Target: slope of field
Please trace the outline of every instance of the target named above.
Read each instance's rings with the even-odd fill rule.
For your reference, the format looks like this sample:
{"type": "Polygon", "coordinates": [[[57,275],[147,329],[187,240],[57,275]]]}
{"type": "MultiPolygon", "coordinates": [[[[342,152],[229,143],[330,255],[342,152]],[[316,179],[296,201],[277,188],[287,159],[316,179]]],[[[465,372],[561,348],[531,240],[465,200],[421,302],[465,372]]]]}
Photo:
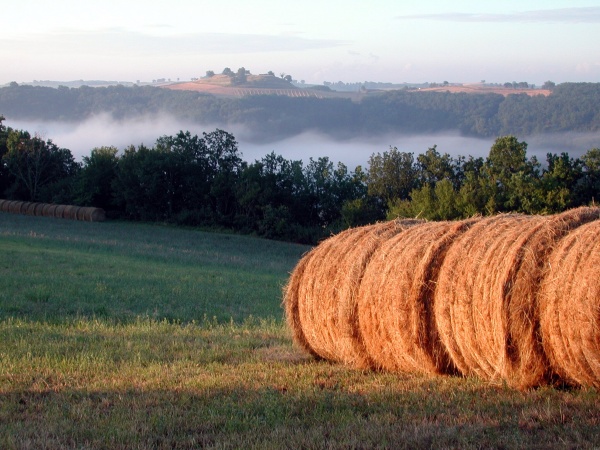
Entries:
{"type": "Polygon", "coordinates": [[[0,212],[0,263],[0,277],[3,281],[0,293],[0,319],[13,316],[31,320],[64,320],[69,318],[98,316],[119,321],[135,320],[138,316],[148,315],[159,320],[166,319],[184,322],[202,321],[204,317],[215,318],[221,322],[242,322],[247,316],[281,318],[280,293],[288,273],[299,257],[309,247],[241,236],[219,234],[149,225],[112,222],[83,222],[12,214],[0,212]]]}
{"type": "Polygon", "coordinates": [[[283,79],[270,75],[248,75],[245,83],[233,83],[231,77],[224,75],[215,75],[209,78],[202,78],[195,81],[169,84],[166,84],[160,87],[172,90],[179,90],[200,92],[218,96],[231,97],[242,97],[254,95],[279,95],[293,97],[310,97],[319,98],[352,97],[356,95],[355,93],[340,93],[333,91],[314,89],[302,89],[283,79]]]}
{"type": "Polygon", "coordinates": [[[457,85],[441,86],[426,88],[421,88],[417,90],[420,92],[443,92],[458,93],[481,94],[487,94],[491,93],[498,94],[505,96],[519,94],[525,94],[531,96],[535,96],[540,95],[547,96],[551,94],[551,91],[546,89],[525,89],[517,88],[517,89],[484,85],[480,84],[466,84],[462,85],[457,85]]]}
{"type": "MultiPolygon", "coordinates": [[[[234,97],[241,97],[253,95],[285,95],[291,97],[310,97],[321,98],[344,97],[354,98],[369,93],[381,92],[380,90],[366,91],[361,93],[355,92],[339,92],[334,90],[300,89],[283,79],[270,75],[248,75],[245,84],[234,84],[231,77],[224,75],[216,75],[209,78],[203,78],[190,82],[166,84],[161,87],[173,90],[180,90],[201,92],[219,96],[234,97]]],[[[551,94],[551,90],[539,89],[517,89],[473,83],[474,84],[449,85],[415,89],[414,92],[441,92],[479,94],[499,94],[505,96],[517,94],[525,94],[531,96],[541,95],[546,96],[551,94]]]]}

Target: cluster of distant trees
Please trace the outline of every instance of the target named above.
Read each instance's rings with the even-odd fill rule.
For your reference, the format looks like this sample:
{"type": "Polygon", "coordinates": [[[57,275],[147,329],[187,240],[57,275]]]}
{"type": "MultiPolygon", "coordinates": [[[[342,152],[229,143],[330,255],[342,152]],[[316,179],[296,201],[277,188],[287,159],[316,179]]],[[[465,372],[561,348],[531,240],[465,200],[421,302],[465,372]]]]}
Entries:
{"type": "Polygon", "coordinates": [[[453,158],[434,147],[417,156],[393,148],[370,156],[368,168],[356,167],[352,172],[342,163],[335,164],[326,157],[311,160],[306,164],[298,160],[289,160],[272,153],[252,163],[242,161],[234,135],[220,129],[197,136],[182,131],[175,135],[159,137],[153,146],[131,146],[121,152],[115,147],[96,148],[78,164],[70,151],[23,130],[16,130],[3,126],[0,116],[0,194],[9,199],[102,207],[113,217],[132,220],[168,222],[182,225],[225,228],[275,239],[312,243],[338,230],[398,216],[421,217],[434,220],[459,218],[499,212],[550,213],[593,202],[600,196],[600,149],[591,149],[580,158],[572,158],[567,154],[548,154],[544,168],[535,158],[526,157],[527,144],[512,136],[497,138],[487,158],[460,157],[453,158]]]}
{"type": "MultiPolygon", "coordinates": [[[[0,111],[13,119],[30,119],[54,121],[81,121],[99,113],[110,113],[116,120],[165,113],[179,119],[200,124],[217,124],[224,129],[242,124],[264,139],[282,138],[313,130],[335,137],[340,136],[374,135],[384,133],[426,133],[458,130],[461,134],[488,138],[506,135],[529,136],[540,133],[571,131],[585,132],[600,131],[600,83],[565,83],[557,85],[549,96],[482,94],[462,94],[443,92],[419,92],[400,90],[368,94],[359,102],[346,98],[291,97],[272,95],[261,95],[238,98],[222,98],[191,91],[178,91],[149,86],[117,86],[94,88],[83,86],[79,88],[30,86],[13,83],[0,89],[0,111]]],[[[242,77],[246,69],[240,68],[234,76],[242,77]]]]}

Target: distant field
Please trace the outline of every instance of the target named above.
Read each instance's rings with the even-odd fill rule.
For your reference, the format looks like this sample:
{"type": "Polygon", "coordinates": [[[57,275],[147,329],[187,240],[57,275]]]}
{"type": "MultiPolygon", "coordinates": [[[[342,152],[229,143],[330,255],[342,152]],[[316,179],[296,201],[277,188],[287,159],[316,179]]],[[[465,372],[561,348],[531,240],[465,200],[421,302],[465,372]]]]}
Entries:
{"type": "Polygon", "coordinates": [[[600,413],[596,389],[566,390],[546,388],[524,393],[501,386],[491,386],[473,378],[416,376],[354,370],[307,357],[292,346],[290,333],[282,320],[281,289],[291,269],[308,247],[245,237],[144,224],[112,222],[94,223],[0,213],[0,448],[174,449],[178,448],[593,448],[600,440],[600,413]]]}
{"type": "Polygon", "coordinates": [[[487,86],[478,84],[464,84],[466,85],[454,86],[453,85],[447,86],[440,86],[428,88],[422,88],[417,91],[422,92],[439,92],[462,93],[480,94],[493,93],[505,96],[517,94],[525,94],[531,96],[541,95],[546,96],[551,94],[551,90],[541,89],[520,89],[522,88],[515,89],[511,88],[487,86]]]}
{"type": "MultiPolygon", "coordinates": [[[[325,91],[314,89],[305,89],[295,88],[289,83],[275,77],[255,76],[251,75],[247,84],[236,86],[232,85],[229,77],[222,75],[217,75],[211,78],[203,78],[196,81],[166,84],[162,87],[167,89],[192,91],[228,97],[242,97],[252,95],[283,95],[293,97],[304,97],[327,98],[344,97],[356,100],[367,93],[325,91]]],[[[517,89],[485,85],[475,83],[471,84],[440,86],[415,89],[414,92],[442,92],[480,94],[493,93],[505,96],[516,94],[525,94],[531,96],[541,95],[546,96],[551,94],[551,90],[537,89],[517,89]]]]}

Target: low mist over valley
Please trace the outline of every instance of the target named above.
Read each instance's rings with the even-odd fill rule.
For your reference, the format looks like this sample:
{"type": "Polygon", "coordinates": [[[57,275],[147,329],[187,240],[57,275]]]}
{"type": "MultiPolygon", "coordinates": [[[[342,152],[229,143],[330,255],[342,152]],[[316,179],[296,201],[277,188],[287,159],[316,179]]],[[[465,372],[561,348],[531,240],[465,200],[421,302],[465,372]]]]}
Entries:
{"type": "MultiPolygon", "coordinates": [[[[311,158],[328,157],[335,162],[341,162],[353,169],[359,165],[366,166],[370,155],[383,152],[396,146],[400,151],[421,154],[436,145],[439,152],[455,156],[487,157],[495,138],[463,136],[456,132],[442,132],[427,134],[402,134],[387,133],[375,136],[366,136],[344,139],[336,139],[323,133],[306,131],[294,136],[266,142],[253,139],[253,134],[240,125],[227,127],[223,124],[197,124],[166,115],[150,117],[144,116],[134,119],[116,120],[106,112],[77,123],[67,122],[6,119],[5,125],[17,129],[21,129],[38,134],[45,139],[51,139],[60,147],[68,148],[78,161],[89,154],[92,149],[105,146],[116,146],[120,151],[131,145],[153,145],[158,138],[165,135],[173,135],[182,130],[196,134],[224,127],[235,136],[244,160],[251,163],[272,152],[288,159],[307,162],[311,158]]],[[[547,153],[568,153],[574,157],[579,157],[588,149],[600,146],[600,132],[560,132],[517,137],[528,143],[528,155],[537,157],[543,163],[547,153]]]]}

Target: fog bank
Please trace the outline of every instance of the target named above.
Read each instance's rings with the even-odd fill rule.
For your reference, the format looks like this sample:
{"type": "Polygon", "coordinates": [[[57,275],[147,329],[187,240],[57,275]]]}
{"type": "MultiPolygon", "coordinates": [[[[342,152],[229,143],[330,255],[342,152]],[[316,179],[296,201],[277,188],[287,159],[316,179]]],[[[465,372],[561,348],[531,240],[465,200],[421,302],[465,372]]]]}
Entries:
{"type": "MultiPolygon", "coordinates": [[[[146,117],[134,120],[116,121],[107,114],[96,116],[80,123],[5,120],[4,125],[14,128],[26,130],[45,139],[51,139],[58,147],[68,148],[79,162],[83,156],[88,156],[94,147],[115,146],[121,151],[131,145],[153,146],[157,138],[164,135],[174,135],[181,130],[200,135],[204,131],[209,132],[218,127],[230,132],[236,137],[243,160],[251,163],[273,152],[288,159],[308,162],[309,158],[329,157],[334,163],[342,162],[352,170],[358,165],[366,167],[370,156],[374,153],[383,153],[393,146],[404,152],[411,152],[417,155],[436,145],[439,153],[447,153],[454,157],[463,156],[486,157],[494,141],[493,137],[486,139],[461,136],[457,133],[450,133],[426,135],[410,135],[390,134],[346,140],[336,140],[328,136],[312,132],[307,132],[290,138],[268,143],[253,142],[250,138],[251,134],[243,129],[229,126],[205,125],[186,123],[168,116],[156,117],[146,117]]],[[[517,136],[519,140],[528,142],[528,156],[536,156],[542,164],[546,159],[546,154],[566,152],[573,157],[579,157],[591,148],[600,147],[600,133],[554,133],[529,137],[517,136]]]]}

